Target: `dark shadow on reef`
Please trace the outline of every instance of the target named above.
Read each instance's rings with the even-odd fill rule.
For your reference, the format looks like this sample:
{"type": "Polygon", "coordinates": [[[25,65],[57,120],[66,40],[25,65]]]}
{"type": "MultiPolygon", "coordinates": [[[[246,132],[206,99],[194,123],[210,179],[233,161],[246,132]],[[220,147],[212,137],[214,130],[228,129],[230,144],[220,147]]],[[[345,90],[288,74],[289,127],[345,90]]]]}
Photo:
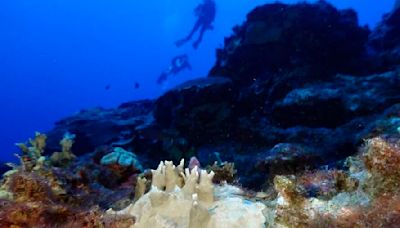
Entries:
{"type": "Polygon", "coordinates": [[[5,162],[0,161],[0,174],[2,174],[12,169],[10,168],[12,167],[7,166],[5,162]]]}
{"type": "Polygon", "coordinates": [[[126,103],[115,109],[99,109],[87,110],[58,122],[53,130],[48,133],[48,151],[57,151],[60,138],[67,131],[77,135],[73,149],[76,156],[92,152],[100,146],[117,146],[135,152],[144,168],[155,168],[159,160],[170,159],[177,161],[182,157],[188,159],[195,154],[203,165],[219,159],[235,162],[241,184],[258,189],[270,174],[284,174],[325,165],[338,166],[344,158],[356,152],[358,146],[364,138],[387,133],[396,133],[395,123],[400,123],[400,84],[399,71],[395,68],[400,62],[400,11],[390,13],[374,31],[358,25],[356,12],[349,10],[337,10],[331,5],[322,1],[315,4],[302,3],[291,5],[277,3],[260,6],[248,14],[246,23],[234,28],[233,35],[225,39],[225,47],[217,51],[217,61],[207,78],[187,82],[169,91],[155,101],[141,101],[126,103]]]}

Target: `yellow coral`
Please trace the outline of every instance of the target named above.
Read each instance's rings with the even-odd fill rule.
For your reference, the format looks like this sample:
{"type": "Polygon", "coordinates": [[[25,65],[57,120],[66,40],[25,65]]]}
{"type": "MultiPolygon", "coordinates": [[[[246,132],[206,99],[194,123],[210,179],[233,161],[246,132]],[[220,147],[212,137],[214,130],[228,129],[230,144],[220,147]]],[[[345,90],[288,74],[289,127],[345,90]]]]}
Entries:
{"type": "Polygon", "coordinates": [[[30,150],[30,151],[34,152],[36,157],[40,157],[42,154],[46,145],[47,136],[46,135],[39,132],[35,132],[35,137],[32,141],[32,139],[29,139],[29,142],[32,146],[30,150]]]}
{"type": "Polygon", "coordinates": [[[25,143],[18,143],[16,144],[20,149],[22,153],[22,156],[17,155],[21,161],[22,169],[26,171],[38,170],[42,167],[45,159],[42,155],[45,149],[47,136],[38,132],[35,133],[35,138],[33,139],[29,139],[29,146],[25,143]]]}
{"type": "Polygon", "coordinates": [[[61,152],[55,152],[51,155],[50,160],[53,165],[58,166],[65,166],[67,165],[77,157],[72,153],[71,149],[74,143],[74,141],[75,135],[67,133],[66,133],[60,143],[62,150],[61,152]]]}

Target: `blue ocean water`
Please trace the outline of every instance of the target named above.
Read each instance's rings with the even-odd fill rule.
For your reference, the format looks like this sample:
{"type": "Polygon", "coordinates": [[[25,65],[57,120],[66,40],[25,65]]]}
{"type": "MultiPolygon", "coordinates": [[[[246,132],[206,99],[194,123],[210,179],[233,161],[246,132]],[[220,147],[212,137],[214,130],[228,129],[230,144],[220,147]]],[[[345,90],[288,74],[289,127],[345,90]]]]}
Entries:
{"type": "MultiPolygon", "coordinates": [[[[97,106],[114,107],[125,101],[158,97],[166,90],[186,80],[205,76],[215,61],[215,48],[222,47],[224,37],[229,35],[233,26],[242,22],[249,11],[256,6],[271,1],[253,0],[216,0],[218,9],[213,31],[207,32],[200,48],[194,51],[190,44],[177,49],[173,42],[189,33],[195,19],[192,11],[200,1],[176,0],[148,0],[144,1],[124,0],[117,1],[93,0],[2,0],[0,4],[0,125],[2,134],[0,138],[1,160],[13,159],[14,143],[25,140],[36,130],[45,131],[51,128],[54,122],[83,108],[89,108],[97,106]],[[184,53],[188,54],[193,68],[169,79],[165,85],[161,86],[156,83],[157,78],[162,71],[167,68],[172,57],[184,53]],[[139,83],[139,88],[135,88],[135,83],[139,83]]],[[[359,14],[361,24],[368,24],[371,28],[378,22],[383,14],[391,9],[394,0],[334,0],[333,4],[340,8],[354,8],[359,14]]],[[[297,1],[282,1],[289,4],[297,1]]]]}

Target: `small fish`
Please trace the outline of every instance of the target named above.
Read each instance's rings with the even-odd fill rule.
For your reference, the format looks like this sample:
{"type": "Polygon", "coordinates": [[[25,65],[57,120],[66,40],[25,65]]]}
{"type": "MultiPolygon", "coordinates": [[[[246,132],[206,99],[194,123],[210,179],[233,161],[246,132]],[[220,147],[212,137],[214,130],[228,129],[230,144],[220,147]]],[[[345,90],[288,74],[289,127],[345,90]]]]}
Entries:
{"type": "Polygon", "coordinates": [[[106,90],[110,90],[111,89],[111,85],[109,84],[107,85],[106,85],[104,89],[106,90]]]}
{"type": "Polygon", "coordinates": [[[140,84],[137,82],[134,83],[134,88],[136,89],[140,88],[140,84]]]}

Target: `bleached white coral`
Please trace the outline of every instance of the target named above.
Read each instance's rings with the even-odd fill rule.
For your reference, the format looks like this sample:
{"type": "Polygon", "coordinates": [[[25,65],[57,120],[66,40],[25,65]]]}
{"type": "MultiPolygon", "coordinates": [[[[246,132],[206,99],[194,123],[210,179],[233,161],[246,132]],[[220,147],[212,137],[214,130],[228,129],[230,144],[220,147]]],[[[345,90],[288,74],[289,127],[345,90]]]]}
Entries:
{"type": "Polygon", "coordinates": [[[150,191],[141,197],[134,203],[123,210],[116,212],[109,209],[109,213],[116,214],[127,214],[136,217],[136,222],[134,227],[173,228],[228,228],[241,227],[258,228],[264,227],[265,220],[262,211],[265,207],[263,204],[249,201],[240,196],[241,191],[239,188],[228,185],[218,186],[214,186],[212,182],[213,172],[208,173],[204,170],[200,170],[196,167],[191,170],[187,169],[183,170],[183,159],[177,167],[170,162],[161,162],[157,169],[153,171],[152,187],[150,191]]]}
{"type": "Polygon", "coordinates": [[[261,203],[255,202],[250,201],[239,196],[241,194],[242,194],[240,189],[231,185],[225,184],[226,185],[216,187],[215,192],[219,192],[223,194],[220,196],[214,195],[220,199],[215,201],[209,209],[212,213],[211,219],[207,227],[220,228],[237,228],[246,227],[253,228],[264,227],[266,220],[263,214],[263,210],[265,209],[265,205],[261,203]]]}

